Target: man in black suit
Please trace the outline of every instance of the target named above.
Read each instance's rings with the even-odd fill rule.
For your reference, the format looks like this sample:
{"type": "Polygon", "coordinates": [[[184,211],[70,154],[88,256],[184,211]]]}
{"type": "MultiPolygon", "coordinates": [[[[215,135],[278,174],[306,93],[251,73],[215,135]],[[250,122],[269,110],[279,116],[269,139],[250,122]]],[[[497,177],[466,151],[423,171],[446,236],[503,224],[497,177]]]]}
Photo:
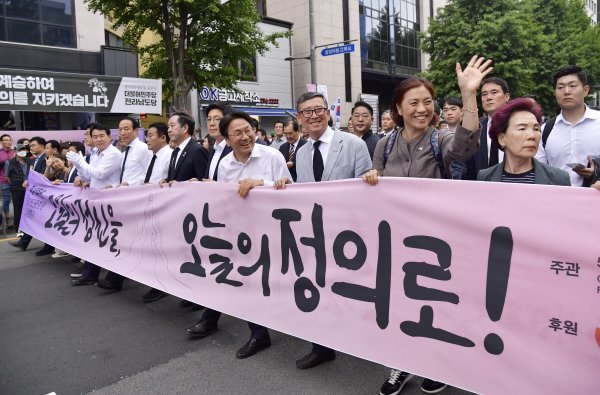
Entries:
{"type": "Polygon", "coordinates": [[[166,182],[171,183],[177,181],[202,180],[206,173],[209,154],[207,150],[191,138],[194,131],[195,121],[187,114],[183,112],[175,112],[169,120],[168,125],[169,127],[168,132],[170,140],[174,147],[169,166],[167,179],[160,182],[161,187],[166,182]]]}
{"type": "Polygon", "coordinates": [[[224,157],[232,151],[231,147],[227,144],[225,139],[219,131],[219,124],[222,118],[232,111],[230,105],[219,103],[209,104],[206,110],[208,130],[208,134],[216,140],[210,152],[208,162],[207,171],[204,178],[207,179],[217,180],[218,170],[219,164],[224,157]]]}
{"type": "Polygon", "coordinates": [[[295,119],[289,118],[284,123],[284,135],[287,141],[279,149],[283,155],[294,182],[297,180],[296,165],[296,151],[307,142],[305,140],[300,138],[300,125],[295,119]]]}
{"type": "MultiPolygon", "coordinates": [[[[34,155],[33,166],[28,171],[28,172],[32,170],[41,174],[44,174],[46,169],[46,160],[47,156],[45,152],[46,140],[41,137],[34,137],[29,140],[29,146],[30,152],[34,155]]],[[[16,242],[9,242],[9,244],[22,250],[25,251],[32,239],[32,236],[25,234],[16,242]]],[[[37,256],[41,256],[51,254],[55,252],[54,247],[45,243],[44,247],[35,253],[37,256]]],[[[26,179],[23,183],[24,188],[28,188],[28,182],[26,179]]]]}
{"type": "Polygon", "coordinates": [[[496,144],[491,141],[488,131],[490,130],[492,117],[500,107],[510,100],[510,95],[508,85],[504,79],[497,77],[490,77],[483,80],[480,86],[482,107],[488,116],[481,119],[480,145],[478,150],[471,158],[466,161],[467,167],[467,179],[472,180],[476,180],[479,171],[495,165],[501,162],[503,158],[503,153],[496,144]]]}

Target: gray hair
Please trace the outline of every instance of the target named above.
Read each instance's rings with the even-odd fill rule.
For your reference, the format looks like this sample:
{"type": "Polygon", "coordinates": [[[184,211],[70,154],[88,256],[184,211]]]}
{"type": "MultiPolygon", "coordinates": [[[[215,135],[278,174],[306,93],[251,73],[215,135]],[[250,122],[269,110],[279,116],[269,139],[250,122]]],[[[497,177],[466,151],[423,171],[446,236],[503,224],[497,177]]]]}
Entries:
{"type": "Polygon", "coordinates": [[[323,101],[326,108],[328,108],[328,105],[327,101],[325,97],[322,93],[318,92],[306,92],[299,97],[297,101],[296,108],[297,109],[299,109],[300,105],[301,104],[305,102],[314,98],[318,97],[322,98],[323,101]]]}

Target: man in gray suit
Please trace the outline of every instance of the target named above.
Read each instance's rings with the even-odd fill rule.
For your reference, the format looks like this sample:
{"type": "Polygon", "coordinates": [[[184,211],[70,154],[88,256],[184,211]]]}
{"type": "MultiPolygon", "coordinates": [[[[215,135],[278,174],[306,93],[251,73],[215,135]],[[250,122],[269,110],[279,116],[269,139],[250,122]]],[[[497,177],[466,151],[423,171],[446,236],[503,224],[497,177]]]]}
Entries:
{"type": "MultiPolygon", "coordinates": [[[[308,92],[299,97],[297,103],[298,119],[302,126],[309,134],[308,142],[298,149],[296,155],[297,182],[319,182],[361,177],[372,168],[372,163],[367,146],[364,141],[352,134],[331,129],[328,125],[330,114],[327,101],[321,93],[308,92]]],[[[307,369],[336,358],[335,350],[313,343],[312,351],[307,355],[296,361],[297,368],[307,369]]],[[[281,180],[276,183],[277,188],[284,187],[285,180],[281,180]]]]}

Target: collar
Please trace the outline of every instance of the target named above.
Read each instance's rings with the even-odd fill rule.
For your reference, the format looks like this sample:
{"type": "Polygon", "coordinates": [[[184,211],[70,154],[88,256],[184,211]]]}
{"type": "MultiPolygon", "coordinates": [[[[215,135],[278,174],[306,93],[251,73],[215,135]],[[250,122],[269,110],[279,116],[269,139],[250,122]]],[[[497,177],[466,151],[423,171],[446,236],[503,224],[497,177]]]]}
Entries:
{"type": "Polygon", "coordinates": [[[226,146],[227,144],[225,139],[223,139],[220,143],[216,144],[213,146],[214,150],[219,152],[223,150],[226,146]]]}
{"type": "Polygon", "coordinates": [[[182,151],[184,150],[190,141],[191,140],[191,136],[186,139],[180,144],[179,144],[177,148],[179,148],[181,152],[182,151]]]}
{"type": "MultiPolygon", "coordinates": [[[[585,105],[586,109],[584,114],[581,120],[580,120],[576,123],[579,123],[585,119],[600,119],[600,111],[594,110],[585,105]]],[[[560,114],[557,116],[556,120],[557,122],[570,123],[564,118],[563,114],[563,111],[561,110],[560,114]]]]}
{"type": "Polygon", "coordinates": [[[160,150],[155,153],[153,151],[153,155],[156,155],[158,157],[160,156],[166,152],[170,150],[169,144],[165,144],[160,150]]]}
{"type": "Polygon", "coordinates": [[[260,144],[255,143],[255,144],[248,159],[245,163],[243,162],[238,161],[238,160],[233,152],[231,153],[233,161],[242,165],[245,165],[249,163],[252,158],[257,158],[262,156],[263,154],[263,150],[267,146],[264,146],[260,144]]]}
{"type": "MultiPolygon", "coordinates": [[[[331,144],[333,139],[334,134],[334,130],[332,129],[328,126],[324,133],[321,136],[318,140],[322,141],[322,142],[327,144],[331,144]]],[[[313,144],[317,141],[310,138],[309,137],[309,141],[313,144]]]]}

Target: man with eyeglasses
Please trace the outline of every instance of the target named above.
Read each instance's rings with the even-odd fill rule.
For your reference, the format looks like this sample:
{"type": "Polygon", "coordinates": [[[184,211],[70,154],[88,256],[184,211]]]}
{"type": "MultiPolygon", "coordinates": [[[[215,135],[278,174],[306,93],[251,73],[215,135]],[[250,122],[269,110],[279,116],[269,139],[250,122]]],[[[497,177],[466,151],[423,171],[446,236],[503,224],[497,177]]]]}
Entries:
{"type": "Polygon", "coordinates": [[[214,147],[210,151],[209,160],[208,158],[209,164],[207,168],[207,172],[204,178],[208,179],[217,180],[218,172],[218,165],[225,156],[231,152],[231,147],[228,146],[225,137],[219,132],[219,124],[222,118],[231,112],[231,108],[228,104],[215,103],[210,105],[206,108],[208,131],[209,135],[215,139],[214,147]]]}
{"type": "MultiPolygon", "coordinates": [[[[291,179],[291,175],[283,158],[279,151],[271,147],[255,143],[255,132],[252,126],[252,118],[244,112],[232,112],[224,117],[221,121],[219,127],[220,132],[232,149],[232,152],[225,156],[219,165],[218,176],[218,182],[238,183],[238,194],[242,197],[247,196],[250,190],[256,186],[273,186],[275,181],[283,178],[291,179]]],[[[247,322],[252,334],[249,341],[236,352],[237,359],[244,359],[271,345],[270,337],[267,328],[253,323],[247,322]]],[[[187,330],[188,335],[197,338],[206,337],[216,332],[218,328],[218,323],[221,313],[211,309],[207,309],[200,320],[187,330]]]]}
{"type": "MultiPolygon", "coordinates": [[[[297,102],[298,119],[309,134],[309,142],[300,148],[296,154],[297,181],[300,183],[305,182],[317,182],[356,178],[360,178],[372,168],[372,163],[367,146],[360,138],[353,134],[331,129],[328,125],[331,117],[328,108],[328,104],[323,94],[316,92],[307,92],[300,96],[297,102]]],[[[308,369],[336,358],[336,354],[334,350],[318,344],[313,344],[311,352],[296,361],[296,366],[300,369],[308,369]]],[[[283,189],[290,180],[280,179],[274,184],[277,189],[283,189]]]]}
{"type": "Polygon", "coordinates": [[[371,129],[373,118],[373,109],[367,102],[362,101],[355,102],[351,112],[351,122],[354,134],[361,138],[366,143],[371,159],[372,159],[377,143],[379,140],[379,136],[373,133],[371,129]]]}

